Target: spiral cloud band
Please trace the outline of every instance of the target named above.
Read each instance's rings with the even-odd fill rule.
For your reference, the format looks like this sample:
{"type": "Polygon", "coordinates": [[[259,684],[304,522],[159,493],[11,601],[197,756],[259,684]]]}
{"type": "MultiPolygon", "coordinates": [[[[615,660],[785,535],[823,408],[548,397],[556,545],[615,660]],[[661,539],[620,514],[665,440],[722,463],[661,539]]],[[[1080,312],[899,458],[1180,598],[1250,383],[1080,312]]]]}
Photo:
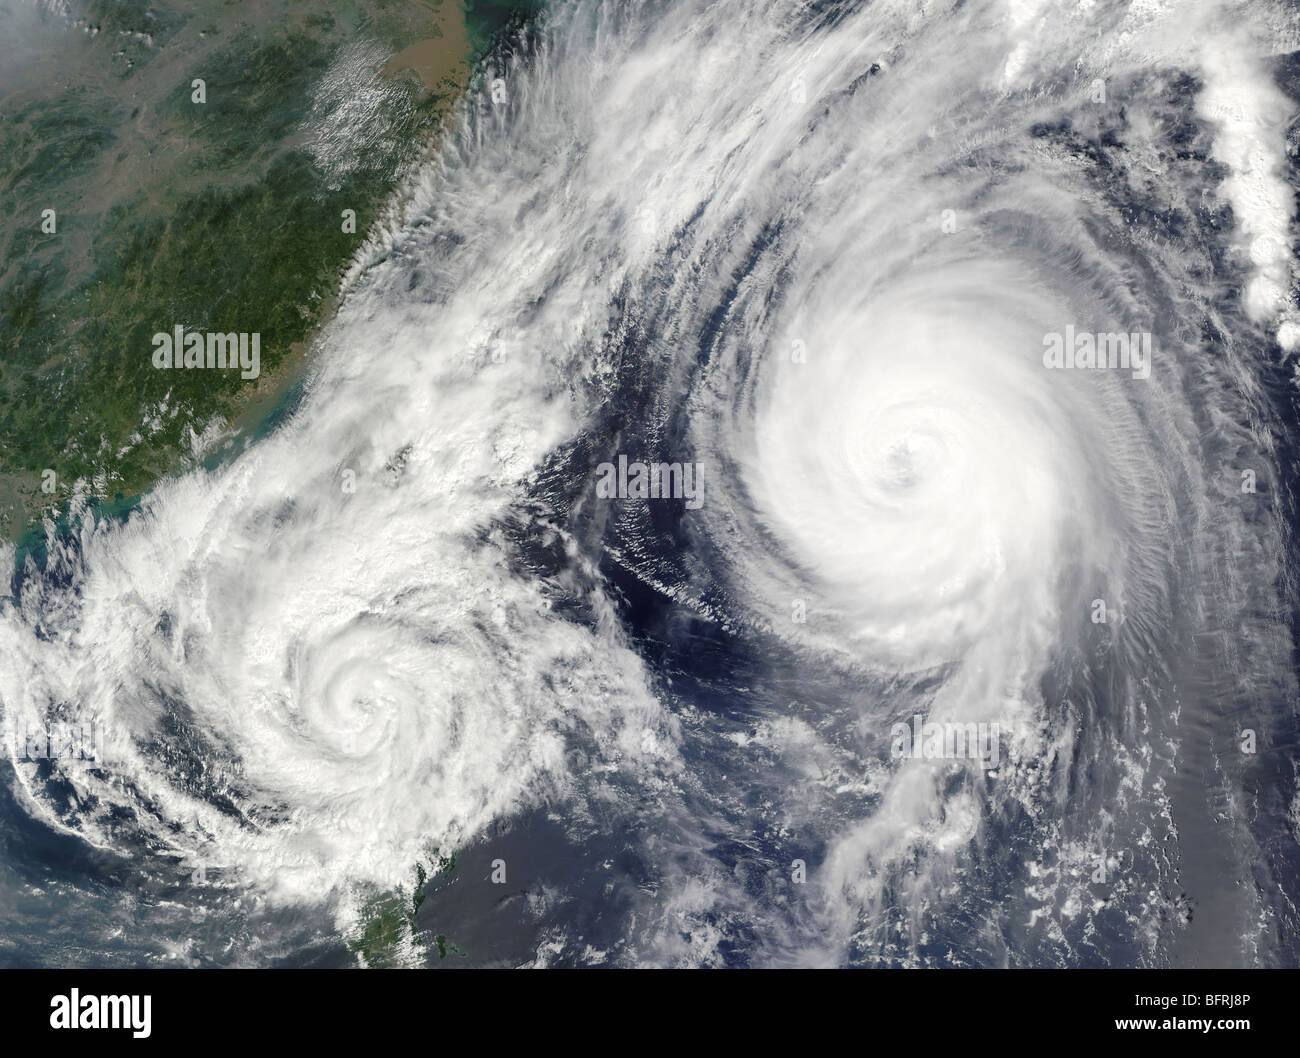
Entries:
{"type": "MultiPolygon", "coordinates": [[[[157,487],[128,517],[50,529],[48,562],[24,561],[0,610],[0,688],[15,804],[32,827],[24,842],[66,841],[83,874],[59,899],[105,916],[91,947],[103,961],[249,964],[316,955],[342,961],[373,894],[401,890],[439,853],[503,864],[526,895],[487,906],[449,889],[438,913],[469,954],[517,965],[1164,965],[1189,957],[1239,964],[1295,963],[1299,822],[1292,632],[1289,354],[1300,341],[1292,294],[1293,114],[1285,55],[1300,48],[1300,18],[1283,4],[1014,0],[954,4],[577,1],[548,10],[535,33],[494,57],[441,153],[405,189],[355,262],[299,406],[274,430],[157,487]],[[18,731],[54,720],[105,725],[104,762],[30,760],[18,731]],[[634,463],[675,466],[698,493],[597,488],[634,463]],[[114,908],[98,880],[128,862],[145,905],[114,908]],[[935,753],[894,732],[942,730],[935,753]],[[953,752],[967,731],[983,750],[953,752]]],[[[21,906],[41,905],[32,877],[21,906]]]]}

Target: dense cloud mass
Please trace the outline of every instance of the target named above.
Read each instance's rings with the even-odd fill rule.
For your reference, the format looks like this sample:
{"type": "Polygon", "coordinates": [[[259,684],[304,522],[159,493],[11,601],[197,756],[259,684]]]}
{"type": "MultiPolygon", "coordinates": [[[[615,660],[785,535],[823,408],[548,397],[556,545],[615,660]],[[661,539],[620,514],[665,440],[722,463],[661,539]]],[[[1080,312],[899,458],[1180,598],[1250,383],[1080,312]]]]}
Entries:
{"type": "Polygon", "coordinates": [[[293,414],[232,457],[159,484],[129,516],[52,531],[47,563],[22,562],[0,607],[0,684],[10,812],[24,821],[0,852],[15,949],[36,962],[67,956],[47,917],[77,919],[82,955],[96,964],[344,961],[372,894],[407,889],[435,849],[511,871],[508,902],[476,875],[429,899],[428,911],[473,959],[517,965],[1294,965],[1300,956],[1292,565],[1295,309],[1292,300],[1297,15],[1284,5],[1195,2],[594,3],[560,3],[482,75],[442,153],[411,181],[357,259],[293,414]],[[26,733],[57,723],[99,726],[103,760],[32,759],[26,733]],[[655,493],[628,483],[634,463],[655,472],[655,493]],[[37,866],[55,848],[63,865],[56,880],[37,866]]]}

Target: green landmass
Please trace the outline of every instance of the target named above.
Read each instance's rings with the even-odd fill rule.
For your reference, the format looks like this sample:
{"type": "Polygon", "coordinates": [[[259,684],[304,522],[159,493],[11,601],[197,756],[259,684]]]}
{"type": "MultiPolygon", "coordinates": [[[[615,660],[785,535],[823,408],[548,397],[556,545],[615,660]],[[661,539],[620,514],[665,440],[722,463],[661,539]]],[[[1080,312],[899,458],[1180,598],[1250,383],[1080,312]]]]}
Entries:
{"type": "Polygon", "coordinates": [[[467,957],[467,953],[441,933],[430,936],[427,930],[421,930],[416,920],[426,897],[426,888],[451,875],[457,863],[457,855],[443,856],[434,848],[429,870],[421,863],[416,863],[416,883],[409,896],[401,892],[389,892],[376,895],[366,906],[358,937],[348,942],[349,949],[369,968],[390,968],[407,966],[407,951],[436,948],[440,960],[452,956],[467,957]]]}
{"type": "MultiPolygon", "coordinates": [[[[301,374],[311,338],[328,319],[343,272],[406,173],[435,145],[449,109],[504,32],[524,27],[540,10],[535,0],[398,0],[272,2],[268,0],[68,0],[7,37],[0,8],[0,504],[0,537],[20,541],[15,561],[44,560],[44,524],[65,525],[74,493],[98,516],[119,516],[163,476],[193,467],[205,455],[194,442],[212,428],[249,431],[281,404],[301,374]],[[189,332],[260,333],[261,373],[254,381],[236,371],[156,369],[151,338],[180,324],[189,332]],[[343,211],[355,211],[355,223],[345,230],[343,211]]],[[[445,935],[416,927],[430,885],[452,874],[456,859],[435,853],[428,870],[418,863],[413,891],[376,894],[350,947],[367,966],[395,965],[412,943],[446,958],[466,954],[445,935]]]]}
{"type": "Polygon", "coordinates": [[[137,0],[131,4],[84,3],[49,57],[66,76],[51,85],[47,69],[0,97],[0,197],[7,205],[0,241],[0,532],[12,539],[63,508],[73,492],[109,501],[133,497],[164,475],[194,465],[194,436],[272,403],[300,374],[307,344],[329,313],[342,273],[404,173],[434,144],[448,108],[467,82],[471,59],[463,12],[451,1],[374,0],[363,5],[193,2],[162,7],[137,0]],[[260,333],[261,376],[245,381],[236,370],[159,371],[152,364],[151,336],[180,324],[188,330],[260,333]],[[353,230],[344,231],[343,210],[355,211],[353,230]],[[194,79],[203,79],[203,101],[196,101],[194,79]],[[54,232],[48,231],[45,210],[54,210],[54,232]]]}

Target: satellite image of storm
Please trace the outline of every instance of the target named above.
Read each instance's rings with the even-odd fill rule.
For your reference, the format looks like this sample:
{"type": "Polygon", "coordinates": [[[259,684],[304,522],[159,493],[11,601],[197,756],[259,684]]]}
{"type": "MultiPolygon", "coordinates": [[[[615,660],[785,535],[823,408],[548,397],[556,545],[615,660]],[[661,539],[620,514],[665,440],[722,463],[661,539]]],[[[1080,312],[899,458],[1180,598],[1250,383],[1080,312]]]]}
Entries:
{"type": "Polygon", "coordinates": [[[1279,969],[1300,967],[1300,1],[1267,0],[0,0],[0,829],[0,967],[12,970],[631,968],[1279,969]]]}

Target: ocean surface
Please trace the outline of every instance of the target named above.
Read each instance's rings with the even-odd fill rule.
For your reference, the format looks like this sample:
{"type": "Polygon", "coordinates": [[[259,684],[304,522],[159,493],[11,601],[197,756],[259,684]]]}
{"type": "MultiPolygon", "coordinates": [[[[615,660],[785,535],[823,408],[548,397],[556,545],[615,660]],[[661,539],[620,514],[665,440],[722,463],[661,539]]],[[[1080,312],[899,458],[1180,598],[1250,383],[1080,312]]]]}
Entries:
{"type": "Polygon", "coordinates": [[[77,510],[37,554],[4,554],[14,573],[0,605],[0,966],[347,966],[376,960],[360,941],[387,895],[407,907],[384,959],[408,966],[1294,966],[1300,964],[1296,615],[1297,312],[1293,226],[1300,133],[1300,9],[1286,3],[979,0],[964,3],[558,2],[493,49],[440,154],[409,181],[356,259],[301,390],[277,421],[234,455],[161,483],[126,514],[77,510]],[[597,482],[620,460],[693,468],[693,498],[664,470],[664,496],[604,495],[597,482]],[[73,723],[103,739],[98,760],[30,753],[29,733],[73,723]],[[1127,356],[1098,367],[1050,355],[1083,335],[1127,356]],[[979,755],[910,737],[926,725],[980,732],[979,755]]]}

